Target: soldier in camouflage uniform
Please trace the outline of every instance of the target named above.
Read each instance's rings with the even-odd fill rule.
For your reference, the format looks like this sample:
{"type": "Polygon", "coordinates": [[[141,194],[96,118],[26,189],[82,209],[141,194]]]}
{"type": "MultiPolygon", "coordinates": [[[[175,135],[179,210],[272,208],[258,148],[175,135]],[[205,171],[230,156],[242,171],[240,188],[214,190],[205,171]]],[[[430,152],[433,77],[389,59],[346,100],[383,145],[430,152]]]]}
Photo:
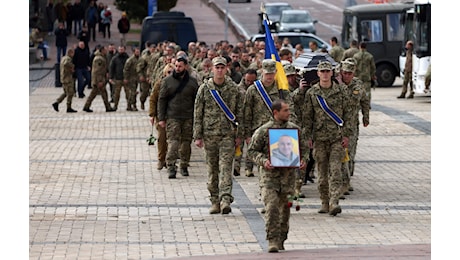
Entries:
{"type": "Polygon", "coordinates": [[[330,51],[329,52],[330,56],[337,62],[339,62],[341,61],[345,50],[338,44],[338,40],[337,37],[333,36],[330,40],[330,43],[332,47],[330,51]]]}
{"type": "Polygon", "coordinates": [[[350,47],[346,50],[344,52],[342,56],[342,60],[344,60],[348,58],[353,58],[354,54],[357,54],[355,53],[359,52],[358,46],[358,42],[356,40],[352,40],[350,43],[350,47]]]}
{"type": "Polygon", "coordinates": [[[369,53],[366,49],[367,45],[365,42],[360,42],[360,50],[353,57],[356,63],[355,77],[356,76],[362,81],[370,102],[371,102],[371,86],[372,80],[376,79],[375,72],[376,74],[376,68],[374,60],[373,55],[369,53]]]}
{"type": "Polygon", "coordinates": [[[175,69],[173,73],[162,80],[159,95],[157,113],[160,127],[166,128],[166,134],[168,147],[166,157],[166,162],[168,169],[168,178],[172,179],[176,177],[177,168],[175,160],[180,159],[180,172],[182,176],[189,176],[188,167],[190,162],[193,122],[193,112],[195,99],[199,86],[196,79],[190,75],[186,68],[188,62],[186,57],[181,57],[175,61],[175,69]]]}
{"type": "MultiPolygon", "coordinates": [[[[279,99],[272,103],[273,118],[256,130],[252,138],[248,148],[248,155],[255,163],[259,167],[259,171],[263,178],[260,178],[260,182],[262,196],[266,211],[264,215],[265,222],[266,238],[269,242],[268,252],[277,252],[284,249],[284,242],[287,238],[289,229],[290,208],[288,207],[289,197],[294,195],[294,183],[296,179],[296,168],[281,168],[273,167],[269,158],[269,144],[268,129],[272,128],[293,129],[300,129],[300,127],[289,121],[290,112],[289,107],[286,101],[279,99]]],[[[306,142],[301,137],[299,144],[301,159],[300,168],[304,169],[306,165],[305,163],[306,159],[305,155],[308,155],[306,142]]]]}
{"type": "Polygon", "coordinates": [[[353,176],[356,152],[359,133],[359,112],[361,109],[363,126],[368,127],[369,123],[370,105],[368,97],[365,90],[362,85],[362,83],[358,78],[354,77],[354,73],[356,66],[353,58],[349,58],[341,62],[339,80],[347,87],[346,89],[349,100],[349,106],[352,111],[351,121],[352,133],[349,140],[348,152],[349,154],[349,161],[342,164],[343,184],[343,195],[349,195],[349,191],[352,191],[353,189],[350,183],[350,176],[353,176]]]}
{"type": "MultiPolygon", "coordinates": [[[[118,52],[112,59],[109,64],[109,81],[114,87],[113,100],[114,98],[114,109],[117,111],[120,99],[121,90],[124,89],[126,101],[129,104],[128,100],[130,95],[129,90],[126,85],[127,81],[124,78],[123,72],[124,68],[126,62],[129,57],[126,51],[124,46],[118,46],[118,52]]],[[[127,104],[127,110],[130,111],[131,107],[127,104]]]]}
{"type": "Polygon", "coordinates": [[[95,57],[92,64],[91,75],[91,80],[92,90],[84,106],[83,111],[88,112],[94,112],[90,108],[92,102],[99,93],[102,98],[107,112],[111,112],[115,111],[110,105],[109,101],[106,87],[108,80],[108,75],[107,70],[108,66],[106,56],[107,49],[102,45],[95,53],[95,57]]]}
{"type": "MultiPolygon", "coordinates": [[[[239,90],[242,97],[244,97],[247,90],[254,82],[257,78],[257,73],[256,71],[252,69],[248,69],[244,75],[243,79],[241,81],[239,85],[238,83],[238,90],[239,90]]],[[[238,151],[235,155],[234,168],[233,175],[236,176],[240,176],[240,168],[242,159],[245,145],[245,142],[242,142],[238,148],[237,146],[237,151],[238,151]]],[[[245,162],[246,168],[252,168],[253,166],[252,162],[246,155],[246,159],[245,162]]]]}
{"type": "Polygon", "coordinates": [[[126,81],[126,85],[129,90],[128,105],[127,103],[128,109],[128,110],[133,111],[138,111],[136,103],[137,103],[137,93],[138,79],[136,70],[136,66],[138,62],[140,55],[140,50],[137,46],[136,48],[135,46],[133,54],[128,58],[125,64],[123,71],[124,80],[126,81]]]}
{"type": "Polygon", "coordinates": [[[410,41],[407,41],[405,46],[406,50],[406,59],[404,69],[404,76],[401,94],[396,98],[405,98],[406,94],[408,90],[408,84],[410,88],[408,99],[413,98],[414,98],[414,91],[412,77],[412,71],[413,61],[412,63],[413,57],[412,59],[413,51],[413,42],[409,40],[410,41]]]}
{"type": "Polygon", "coordinates": [[[167,140],[166,136],[166,132],[165,128],[159,126],[158,114],[157,112],[159,95],[160,93],[161,81],[166,77],[172,74],[176,67],[171,63],[165,66],[163,71],[161,77],[157,79],[157,80],[153,86],[151,94],[149,98],[149,111],[150,123],[155,126],[158,133],[157,142],[158,157],[157,170],[160,170],[166,167],[167,140]]]}
{"type": "MultiPolygon", "coordinates": [[[[271,119],[272,117],[271,109],[267,107],[266,103],[257,89],[255,83],[247,89],[244,101],[244,132],[246,143],[249,144],[252,136],[256,129],[271,119]]],[[[262,63],[262,74],[260,82],[268,95],[272,102],[281,98],[288,100],[290,100],[289,91],[283,90],[279,90],[276,81],[275,83],[276,67],[276,61],[269,59],[264,59],[262,63]]],[[[245,173],[247,177],[254,177],[253,168],[253,163],[251,166],[247,165],[245,173]]]]}
{"type": "Polygon", "coordinates": [[[210,194],[210,200],[212,204],[209,210],[209,214],[228,214],[232,211],[230,206],[234,199],[232,192],[232,168],[235,152],[235,147],[239,145],[243,136],[241,126],[236,128],[236,124],[228,118],[211,94],[211,90],[217,90],[230,111],[236,116],[235,121],[240,123],[243,116],[242,105],[242,97],[235,83],[229,78],[225,76],[227,63],[225,58],[217,57],[212,60],[213,64],[213,78],[206,80],[200,87],[195,101],[193,135],[197,147],[205,149],[208,178],[207,183],[207,188],[210,194]]]}
{"type": "Polygon", "coordinates": [[[56,102],[52,104],[54,110],[58,112],[58,105],[67,97],[67,113],[74,113],[78,111],[72,109],[71,104],[72,106],[72,99],[75,94],[75,79],[73,76],[74,70],[75,72],[75,67],[72,61],[72,57],[74,56],[74,49],[68,49],[66,55],[62,59],[60,65],[60,80],[63,86],[64,93],[57,98],[56,102]]]}
{"type": "Polygon", "coordinates": [[[342,211],[339,205],[339,198],[342,194],[342,170],[341,172],[342,161],[345,156],[345,150],[348,146],[349,138],[351,135],[351,110],[349,106],[348,96],[344,85],[332,80],[332,66],[330,62],[326,61],[321,61],[317,67],[319,79],[319,82],[315,84],[307,91],[305,99],[306,103],[303,119],[302,136],[307,138],[310,148],[313,148],[313,157],[317,164],[318,172],[318,188],[322,204],[321,208],[317,213],[328,213],[334,216],[342,211]],[[334,111],[344,122],[341,128],[322,108],[317,98],[323,97],[330,110],[334,111]]]}
{"type": "Polygon", "coordinates": [[[139,80],[141,93],[140,98],[141,109],[145,110],[145,106],[144,104],[148,96],[148,94],[150,90],[150,80],[147,74],[148,63],[150,58],[151,52],[152,54],[155,49],[155,45],[154,44],[150,44],[148,50],[144,50],[141,55],[136,66],[136,73],[138,74],[138,78],[139,80]]]}

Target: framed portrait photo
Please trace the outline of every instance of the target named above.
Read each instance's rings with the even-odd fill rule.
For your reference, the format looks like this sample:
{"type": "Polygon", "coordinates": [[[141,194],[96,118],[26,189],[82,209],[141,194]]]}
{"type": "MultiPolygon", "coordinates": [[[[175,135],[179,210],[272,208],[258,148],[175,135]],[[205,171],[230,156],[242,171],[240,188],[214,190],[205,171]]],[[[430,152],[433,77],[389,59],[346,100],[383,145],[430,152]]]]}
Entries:
{"type": "Polygon", "coordinates": [[[269,153],[270,161],[273,167],[279,167],[300,168],[300,159],[299,136],[299,129],[288,129],[270,128],[268,129],[269,145],[269,153]]]}

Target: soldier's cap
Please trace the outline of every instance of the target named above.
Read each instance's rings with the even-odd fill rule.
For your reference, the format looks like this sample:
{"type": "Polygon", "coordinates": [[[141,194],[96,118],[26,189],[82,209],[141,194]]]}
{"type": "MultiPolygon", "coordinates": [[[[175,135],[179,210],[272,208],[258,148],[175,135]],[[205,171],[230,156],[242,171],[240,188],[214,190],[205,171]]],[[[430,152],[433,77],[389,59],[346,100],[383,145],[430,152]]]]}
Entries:
{"type": "Polygon", "coordinates": [[[214,58],[213,57],[212,62],[213,66],[216,66],[220,64],[226,66],[227,64],[227,60],[224,58],[219,56],[214,58]]]}
{"type": "Polygon", "coordinates": [[[295,66],[294,66],[291,64],[287,64],[283,66],[286,76],[293,75],[297,74],[295,66]]]}
{"type": "Polygon", "coordinates": [[[271,59],[264,59],[262,62],[262,71],[265,73],[275,73],[276,71],[276,61],[275,61],[271,59]]]}
{"type": "Polygon", "coordinates": [[[347,72],[354,72],[356,67],[355,62],[353,58],[347,58],[347,59],[341,62],[341,70],[347,72]]]}
{"type": "Polygon", "coordinates": [[[324,70],[332,70],[332,66],[330,62],[328,61],[320,61],[317,67],[318,72],[319,71],[324,70]]]}

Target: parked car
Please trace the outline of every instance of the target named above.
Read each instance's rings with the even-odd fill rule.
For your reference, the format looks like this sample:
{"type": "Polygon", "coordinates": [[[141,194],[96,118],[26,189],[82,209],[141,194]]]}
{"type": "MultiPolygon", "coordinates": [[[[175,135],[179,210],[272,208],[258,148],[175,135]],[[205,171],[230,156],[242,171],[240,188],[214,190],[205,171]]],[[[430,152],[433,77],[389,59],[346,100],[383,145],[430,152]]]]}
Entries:
{"type": "MultiPolygon", "coordinates": [[[[287,37],[289,40],[291,45],[294,47],[299,43],[303,46],[305,52],[312,52],[309,48],[309,42],[311,41],[315,41],[318,45],[319,48],[325,48],[329,51],[332,48],[328,42],[315,35],[310,33],[296,32],[281,32],[277,33],[272,33],[273,38],[277,37],[277,38],[282,40],[283,39],[287,37]]],[[[265,34],[255,34],[249,39],[253,42],[257,40],[261,40],[265,41],[265,34]]]]}
{"type": "Polygon", "coordinates": [[[293,31],[294,32],[304,32],[309,33],[316,34],[315,24],[319,21],[312,19],[310,12],[306,10],[283,10],[281,14],[279,22],[276,23],[277,32],[285,32],[285,31],[289,32],[293,31]]]}
{"type": "Polygon", "coordinates": [[[294,60],[292,64],[303,78],[309,83],[316,81],[319,78],[317,74],[317,67],[320,61],[328,61],[332,64],[334,68],[338,65],[330,55],[326,53],[313,53],[309,52],[311,53],[306,53],[302,54],[294,60]]]}
{"type": "MultiPolygon", "coordinates": [[[[283,10],[290,10],[294,8],[288,3],[284,2],[272,2],[270,3],[264,3],[265,8],[265,12],[267,15],[268,19],[270,23],[269,24],[270,29],[274,31],[276,30],[275,23],[279,21],[280,19],[281,14],[283,10]]],[[[263,18],[262,13],[259,13],[259,33],[263,33],[265,32],[265,28],[263,24],[263,18]]]]}

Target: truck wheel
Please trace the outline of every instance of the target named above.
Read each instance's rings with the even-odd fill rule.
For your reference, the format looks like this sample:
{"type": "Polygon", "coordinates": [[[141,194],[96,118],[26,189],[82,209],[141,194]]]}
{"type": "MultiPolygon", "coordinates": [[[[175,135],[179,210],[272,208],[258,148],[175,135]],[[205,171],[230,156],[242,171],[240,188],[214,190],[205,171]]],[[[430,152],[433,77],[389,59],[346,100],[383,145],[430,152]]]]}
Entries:
{"type": "Polygon", "coordinates": [[[391,66],[387,64],[381,64],[383,65],[379,65],[376,69],[376,74],[377,78],[378,86],[384,87],[388,87],[392,86],[395,80],[396,76],[396,70],[391,66]]]}

